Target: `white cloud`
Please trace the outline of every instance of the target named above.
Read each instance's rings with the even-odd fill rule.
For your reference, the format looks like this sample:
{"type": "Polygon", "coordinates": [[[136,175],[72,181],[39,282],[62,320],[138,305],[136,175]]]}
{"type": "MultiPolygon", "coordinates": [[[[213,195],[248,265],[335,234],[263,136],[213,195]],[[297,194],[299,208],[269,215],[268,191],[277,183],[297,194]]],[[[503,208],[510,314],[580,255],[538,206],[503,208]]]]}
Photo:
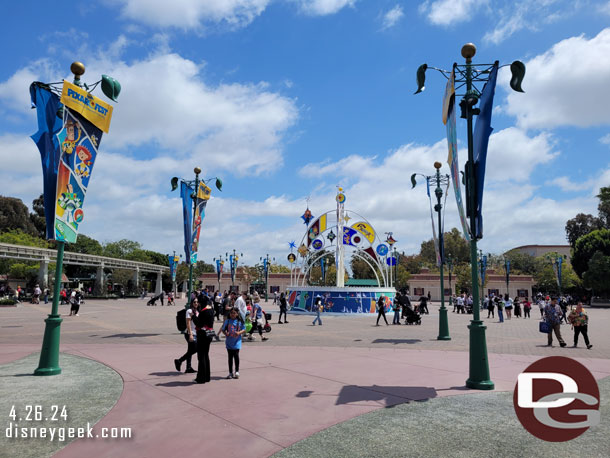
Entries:
{"type": "Polygon", "coordinates": [[[223,23],[233,27],[239,27],[247,25],[263,12],[271,0],[176,0],[172,1],[162,0],[114,0],[122,7],[122,13],[126,18],[153,26],[164,27],[170,27],[182,29],[193,29],[200,28],[203,23],[223,23]]]}
{"type": "Polygon", "coordinates": [[[497,44],[507,39],[520,30],[526,29],[536,31],[543,27],[546,24],[552,23],[564,18],[571,16],[573,12],[579,8],[578,2],[567,2],[560,0],[547,0],[539,2],[533,2],[527,0],[518,2],[507,2],[503,7],[495,5],[493,11],[499,15],[499,20],[494,29],[486,33],[482,39],[497,44]]]}
{"type": "MultiPolygon", "coordinates": [[[[523,128],[550,128],[566,125],[584,127],[610,124],[610,93],[607,89],[607,84],[610,79],[610,61],[607,57],[610,53],[610,28],[602,30],[596,37],[588,39],[583,36],[569,38],[556,44],[548,51],[526,62],[527,71],[523,84],[525,95],[511,92],[508,97],[507,113],[517,116],[518,125],[523,128]]],[[[510,72],[503,72],[502,77],[506,81],[510,76],[510,72]]]]}
{"type": "Polygon", "coordinates": [[[591,181],[586,181],[582,183],[577,183],[572,181],[569,177],[565,176],[560,176],[562,177],[557,177],[551,180],[546,181],[545,185],[548,186],[557,187],[563,191],[577,191],[588,190],[591,186],[591,181]]]}
{"type": "Polygon", "coordinates": [[[471,18],[476,10],[483,5],[487,3],[487,0],[440,0],[430,1],[428,0],[420,5],[419,10],[421,14],[425,14],[432,24],[446,26],[465,21],[471,18]]]}
{"type": "Polygon", "coordinates": [[[610,133],[605,135],[599,139],[600,143],[607,145],[610,145],[610,133]]]}
{"type": "Polygon", "coordinates": [[[312,16],[320,16],[334,14],[347,6],[353,7],[357,0],[297,0],[300,6],[301,11],[312,16]]]}
{"type": "Polygon", "coordinates": [[[608,15],[610,15],[610,1],[606,1],[606,2],[598,6],[598,10],[602,13],[608,15]]]}
{"type": "MultiPolygon", "coordinates": [[[[283,134],[297,121],[298,111],[295,101],[269,89],[265,82],[245,84],[229,83],[210,85],[205,82],[202,73],[203,66],[173,53],[159,53],[135,62],[91,58],[94,64],[87,67],[86,75],[92,79],[103,73],[111,74],[121,82],[122,90],[114,110],[110,133],[103,138],[103,145],[108,150],[125,151],[134,147],[147,147],[151,152],[151,157],[170,152],[176,159],[203,162],[208,169],[229,170],[240,175],[251,173],[259,174],[282,167],[283,134]]],[[[0,106],[12,107],[12,116],[25,116],[33,121],[35,113],[30,107],[28,88],[32,81],[42,79],[43,73],[49,65],[43,61],[19,70],[6,81],[0,84],[0,106]]],[[[49,80],[57,81],[60,77],[55,76],[49,80]]],[[[121,48],[121,41],[113,49],[121,48]]]]}
{"type": "Polygon", "coordinates": [[[404,15],[403,9],[400,5],[396,5],[385,14],[384,13],[382,24],[382,29],[388,29],[396,25],[397,23],[404,15]]]}

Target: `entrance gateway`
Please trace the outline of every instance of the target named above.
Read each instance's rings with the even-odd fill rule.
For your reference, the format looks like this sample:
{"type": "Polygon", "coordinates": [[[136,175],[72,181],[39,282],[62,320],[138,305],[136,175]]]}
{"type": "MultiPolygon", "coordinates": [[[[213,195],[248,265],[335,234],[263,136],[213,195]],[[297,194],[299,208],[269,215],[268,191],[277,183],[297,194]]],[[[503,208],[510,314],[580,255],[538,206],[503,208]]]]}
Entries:
{"type": "Polygon", "coordinates": [[[340,186],[335,199],[337,204],[336,210],[329,211],[315,219],[308,207],[301,217],[306,225],[307,229],[298,248],[292,243],[288,260],[291,264],[291,285],[288,289],[288,301],[294,311],[313,312],[315,299],[320,296],[326,312],[345,313],[377,313],[377,299],[382,295],[386,297],[386,308],[390,305],[396,293],[394,286],[397,257],[392,254],[392,246],[396,242],[389,232],[385,241],[380,240],[377,232],[367,219],[355,212],[345,209],[346,196],[340,186]],[[371,268],[375,276],[376,286],[345,286],[345,257],[346,249],[354,257],[363,261],[371,268]],[[335,286],[310,286],[308,283],[313,267],[319,267],[324,284],[328,268],[333,262],[336,270],[335,286]],[[291,250],[296,249],[296,254],[291,250]]]}

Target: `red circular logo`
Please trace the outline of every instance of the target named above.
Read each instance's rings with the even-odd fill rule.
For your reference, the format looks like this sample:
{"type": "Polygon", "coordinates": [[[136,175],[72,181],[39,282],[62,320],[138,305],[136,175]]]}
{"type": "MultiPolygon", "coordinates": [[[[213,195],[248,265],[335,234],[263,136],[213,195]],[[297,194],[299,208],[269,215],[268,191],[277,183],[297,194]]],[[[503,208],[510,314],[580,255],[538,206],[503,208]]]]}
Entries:
{"type": "Polygon", "coordinates": [[[517,417],[526,430],[539,439],[551,442],[564,442],[578,437],[590,427],[599,423],[600,394],[596,380],[588,369],[580,363],[570,358],[557,356],[540,359],[529,366],[520,374],[514,392],[513,401],[517,417]]]}

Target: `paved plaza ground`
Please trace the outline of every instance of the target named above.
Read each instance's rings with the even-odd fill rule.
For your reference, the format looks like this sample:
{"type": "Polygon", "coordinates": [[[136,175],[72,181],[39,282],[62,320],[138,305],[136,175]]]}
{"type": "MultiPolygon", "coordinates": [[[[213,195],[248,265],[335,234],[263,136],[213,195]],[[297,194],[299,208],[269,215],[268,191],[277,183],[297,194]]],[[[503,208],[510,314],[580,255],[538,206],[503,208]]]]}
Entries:
{"type": "MultiPolygon", "coordinates": [[[[277,325],[277,309],[269,303],[263,307],[274,315],[268,341],[243,342],[239,380],[225,380],[228,370],[224,342],[214,342],[210,349],[212,383],[194,386],[192,375],[175,372],[172,360],[184,353],[186,344],[174,324],[177,307],[147,307],[144,300],[129,299],[109,301],[86,301],[77,317],[67,317],[68,306],[62,306],[61,357],[62,374],[54,377],[31,377],[36,365],[49,306],[25,304],[17,308],[0,308],[0,426],[5,430],[11,406],[66,404],[71,415],[66,424],[78,426],[99,421],[94,428],[131,427],[131,439],[82,439],[61,443],[40,439],[25,440],[0,438],[0,456],[57,456],[61,457],[102,456],[249,456],[372,456],[381,453],[387,456],[605,456],[610,448],[610,332],[610,309],[589,309],[592,349],[546,347],[546,336],[538,332],[538,310],[532,310],[532,320],[515,319],[501,323],[485,317],[491,377],[497,388],[492,392],[479,392],[463,387],[468,374],[468,325],[472,315],[449,314],[451,341],[438,341],[438,304],[433,304],[420,326],[375,326],[375,315],[322,316],[323,326],[311,326],[312,316],[289,314],[289,324],[277,325]],[[512,392],[518,374],[535,360],[548,355],[570,356],[582,362],[599,381],[602,398],[602,422],[577,439],[563,444],[549,444],[533,437],[519,425],[512,407],[512,392]]],[[[571,344],[573,331],[562,325],[563,337],[571,344]]]]}

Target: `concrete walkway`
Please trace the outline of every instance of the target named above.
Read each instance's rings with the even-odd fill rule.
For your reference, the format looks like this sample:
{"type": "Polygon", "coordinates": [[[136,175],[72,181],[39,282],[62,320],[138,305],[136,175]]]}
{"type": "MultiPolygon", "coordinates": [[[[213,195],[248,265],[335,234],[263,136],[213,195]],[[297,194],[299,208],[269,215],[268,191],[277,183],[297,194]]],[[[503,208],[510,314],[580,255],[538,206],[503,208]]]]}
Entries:
{"type": "MultiPolygon", "coordinates": [[[[117,404],[100,422],[98,427],[132,427],[133,438],[111,442],[98,440],[77,440],[58,453],[58,457],[112,457],[119,453],[123,456],[163,457],[175,454],[179,443],[182,456],[199,456],[204,443],[206,456],[239,456],[266,457],[317,432],[365,413],[403,403],[478,392],[465,389],[464,382],[467,377],[468,354],[463,352],[427,351],[400,349],[266,347],[259,341],[243,354],[240,380],[225,380],[227,363],[224,345],[213,345],[211,351],[212,383],[194,386],[192,375],[176,373],[171,362],[185,350],[181,345],[87,344],[63,346],[62,352],[93,358],[115,369],[124,380],[124,390],[117,404]]],[[[518,355],[490,355],[490,365],[497,391],[513,390],[517,375],[538,357],[518,355]]],[[[599,359],[580,359],[598,379],[610,376],[610,361],[599,359]]],[[[33,350],[22,346],[2,345],[0,352],[1,360],[33,350]]]]}

